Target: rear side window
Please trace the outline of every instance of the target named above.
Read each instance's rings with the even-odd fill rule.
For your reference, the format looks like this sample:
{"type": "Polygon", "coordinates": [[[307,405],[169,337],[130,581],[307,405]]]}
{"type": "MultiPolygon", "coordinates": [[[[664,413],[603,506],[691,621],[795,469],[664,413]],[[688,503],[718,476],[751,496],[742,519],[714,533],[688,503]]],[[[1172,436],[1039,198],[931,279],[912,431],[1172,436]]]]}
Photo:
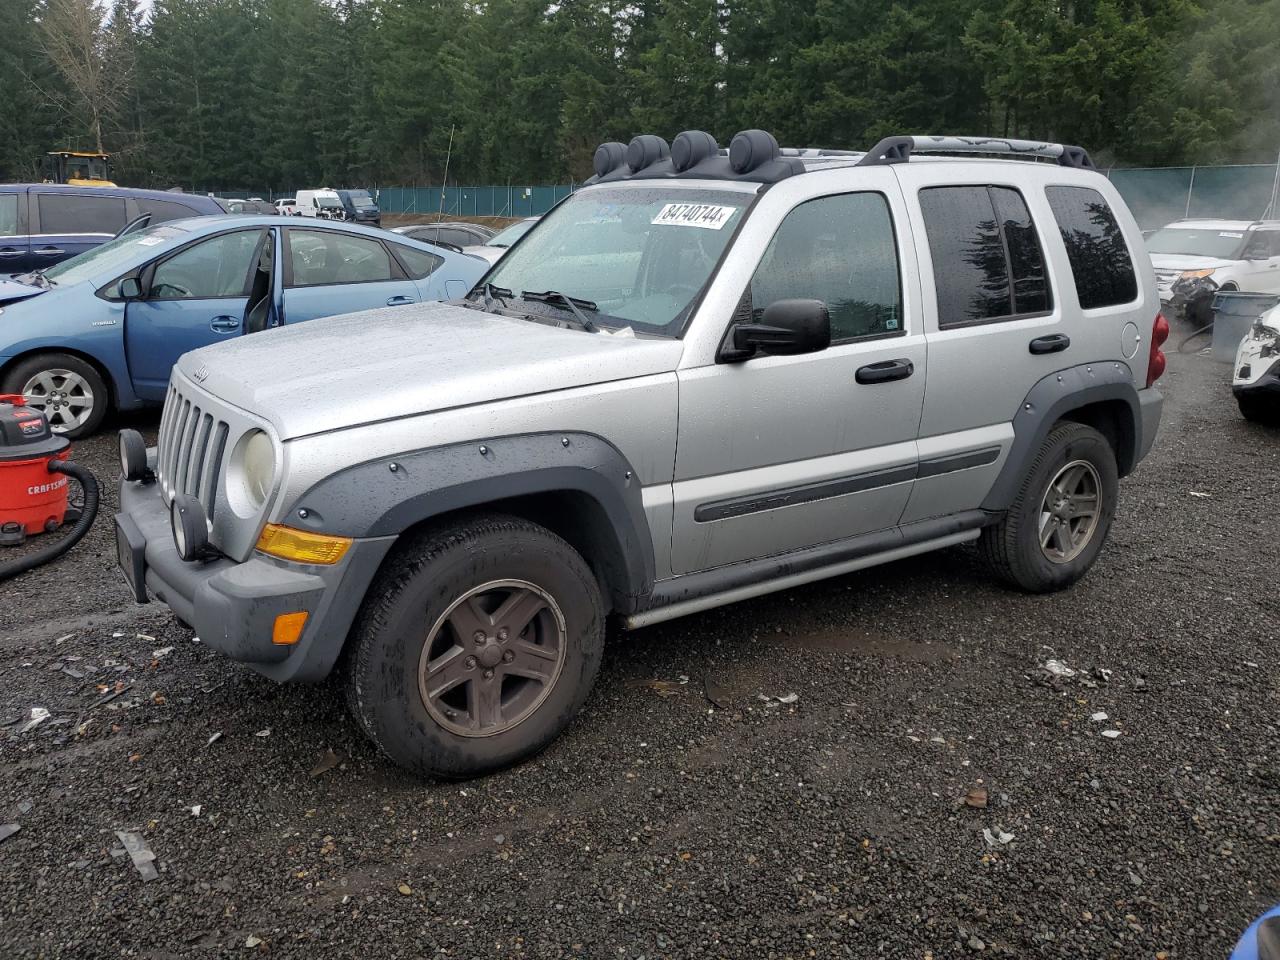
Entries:
{"type": "Polygon", "coordinates": [[[417,280],[422,279],[431,274],[444,262],[443,258],[430,253],[398,244],[393,244],[395,252],[411,278],[417,280]]]}
{"type": "Polygon", "coordinates": [[[1052,301],[1042,249],[1029,211],[1020,193],[1013,188],[992,186],[926,187],[919,196],[933,263],[940,328],[946,328],[1042,314],[1051,310],[1052,301]]]}
{"type": "Polygon", "coordinates": [[[151,224],[153,225],[170,220],[185,218],[197,215],[196,211],[184,204],[172,201],[143,198],[138,198],[137,202],[140,213],[148,213],[152,215],[151,224]]]}
{"type": "Polygon", "coordinates": [[[0,194],[0,237],[10,237],[18,235],[18,198],[17,194],[0,194]]]}
{"type": "Polygon", "coordinates": [[[326,231],[292,230],[289,239],[290,253],[292,260],[292,287],[300,287],[344,283],[359,283],[392,280],[391,260],[387,251],[376,239],[326,231]]]}
{"type": "Polygon", "coordinates": [[[36,194],[41,234],[97,234],[114,235],[127,223],[124,198],[89,195],[70,195],[43,193],[36,194]]]}
{"type": "Polygon", "coordinates": [[[1137,298],[1137,282],[1127,245],[1111,209],[1101,194],[1090,188],[1070,186],[1046,187],[1046,196],[1058,224],[1072,270],[1081,308],[1088,309],[1130,303],[1137,298]]]}
{"type": "Polygon", "coordinates": [[[830,313],[832,343],[902,332],[902,311],[897,252],[889,208],[883,194],[866,192],[816,198],[800,204],[784,218],[765,252],[749,286],[753,318],[758,322],[769,304],[784,299],[821,299],[830,313]]]}

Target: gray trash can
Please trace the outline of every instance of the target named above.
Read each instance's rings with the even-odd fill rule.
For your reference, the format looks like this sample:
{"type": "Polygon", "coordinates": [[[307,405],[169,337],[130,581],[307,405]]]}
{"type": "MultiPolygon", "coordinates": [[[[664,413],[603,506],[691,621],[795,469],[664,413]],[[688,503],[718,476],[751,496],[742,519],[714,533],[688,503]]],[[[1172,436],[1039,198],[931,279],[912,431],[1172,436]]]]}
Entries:
{"type": "Polygon", "coordinates": [[[1257,318],[1280,303],[1280,295],[1273,294],[1238,292],[1219,292],[1213,299],[1214,321],[1212,348],[1214,358],[1229,363],[1234,361],[1239,344],[1257,318]]]}

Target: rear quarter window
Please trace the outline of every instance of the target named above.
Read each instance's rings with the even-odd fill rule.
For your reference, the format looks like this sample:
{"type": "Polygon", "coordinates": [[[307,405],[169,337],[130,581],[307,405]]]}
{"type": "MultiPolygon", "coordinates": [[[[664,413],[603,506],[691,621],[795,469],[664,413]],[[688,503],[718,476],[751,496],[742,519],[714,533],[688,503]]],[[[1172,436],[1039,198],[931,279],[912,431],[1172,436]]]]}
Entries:
{"type": "Polygon", "coordinates": [[[394,251],[410,277],[415,280],[423,279],[432,273],[444,262],[443,258],[427,252],[399,244],[392,244],[394,251]]]}
{"type": "Polygon", "coordinates": [[[1080,305],[1084,310],[1130,303],[1136,299],[1138,290],[1135,272],[1126,241],[1111,209],[1104,197],[1092,188],[1072,186],[1052,186],[1046,188],[1046,196],[1059,228],[1071,268],[1080,305]]]}
{"type": "Polygon", "coordinates": [[[140,213],[150,213],[152,217],[151,224],[156,224],[171,220],[185,218],[199,215],[198,211],[191,207],[179,202],[146,198],[139,198],[137,202],[140,213]]]}

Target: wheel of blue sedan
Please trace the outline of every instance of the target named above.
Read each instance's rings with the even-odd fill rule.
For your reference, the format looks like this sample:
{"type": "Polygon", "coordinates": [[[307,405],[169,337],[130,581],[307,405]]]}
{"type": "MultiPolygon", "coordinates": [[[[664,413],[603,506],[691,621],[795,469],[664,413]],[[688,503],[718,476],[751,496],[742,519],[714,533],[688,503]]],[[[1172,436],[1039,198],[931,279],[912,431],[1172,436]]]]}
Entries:
{"type": "Polygon", "coordinates": [[[101,375],[92,365],[71,354],[50,353],[35,356],[18,363],[6,374],[1,392],[23,395],[28,405],[43,412],[53,432],[75,440],[97,431],[105,416],[109,405],[108,391],[101,375]]]}

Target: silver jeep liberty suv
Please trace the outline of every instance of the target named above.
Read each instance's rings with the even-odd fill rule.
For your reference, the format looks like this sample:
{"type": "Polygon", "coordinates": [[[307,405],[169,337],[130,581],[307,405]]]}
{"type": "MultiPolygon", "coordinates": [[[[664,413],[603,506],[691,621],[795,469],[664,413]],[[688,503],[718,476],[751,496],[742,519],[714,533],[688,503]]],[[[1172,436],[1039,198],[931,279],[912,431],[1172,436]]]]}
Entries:
{"type": "Polygon", "coordinates": [[[425,775],[462,778],[511,764],[549,744],[586,700],[599,666],[607,616],[635,627],[974,539],[998,576],[1024,591],[1058,590],[1082,577],[1100,553],[1116,507],[1118,483],[1151,449],[1160,416],[1165,325],[1140,231],[1118,194],[1078,147],[996,139],[893,136],[864,153],[782,148],[764,131],[744,131],[724,150],[703,131],[600,146],[593,181],[554,208],[460,301],[370,311],[282,328],[186,354],[173,372],[156,449],[124,431],[117,537],[120,563],[139,603],[157,597],[209,645],[277,680],[319,680],[341,663],[354,717],[391,759],[425,775]]]}

